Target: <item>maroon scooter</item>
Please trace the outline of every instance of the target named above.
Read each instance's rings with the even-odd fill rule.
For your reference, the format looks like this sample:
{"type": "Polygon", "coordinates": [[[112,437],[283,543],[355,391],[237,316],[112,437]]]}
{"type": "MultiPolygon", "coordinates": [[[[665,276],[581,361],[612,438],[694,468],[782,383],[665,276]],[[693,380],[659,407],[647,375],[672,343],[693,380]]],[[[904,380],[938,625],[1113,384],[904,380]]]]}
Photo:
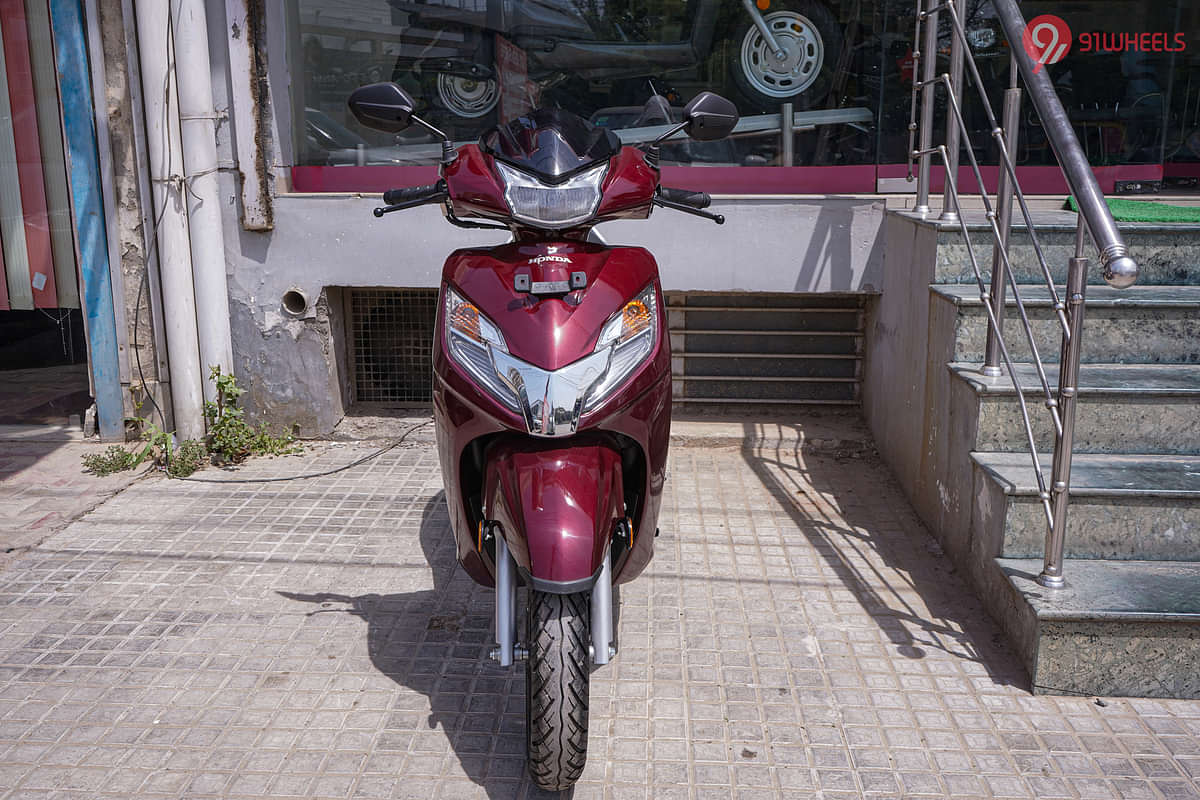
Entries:
{"type": "MultiPolygon", "coordinates": [[[[707,194],[660,187],[656,142],[645,151],[622,146],[615,134],[559,109],[540,109],[486,132],[478,143],[455,148],[443,134],[412,114],[413,100],[395,83],[377,83],[355,90],[348,105],[362,124],[394,133],[416,123],[442,138],[441,179],[433,185],[387,191],[376,215],[439,202],[449,222],[464,227],[499,227],[512,232],[508,245],[454,251],[443,267],[433,353],[436,438],[459,563],[477,583],[495,587],[496,641],[490,657],[503,666],[526,660],[528,770],[539,787],[557,791],[575,784],[586,762],[589,670],[614,657],[613,586],[636,578],[650,560],[664,481],[671,415],[671,363],[666,318],[656,262],[643,248],[607,246],[588,234],[601,221],[647,217],[659,205],[723,222],[723,217],[706,212],[707,194]],[[525,637],[518,638],[516,595],[518,584],[528,588],[525,637]]],[[[682,120],[658,141],[683,132],[701,142],[726,137],[739,119],[733,103],[705,91],[685,107],[682,120]]]]}

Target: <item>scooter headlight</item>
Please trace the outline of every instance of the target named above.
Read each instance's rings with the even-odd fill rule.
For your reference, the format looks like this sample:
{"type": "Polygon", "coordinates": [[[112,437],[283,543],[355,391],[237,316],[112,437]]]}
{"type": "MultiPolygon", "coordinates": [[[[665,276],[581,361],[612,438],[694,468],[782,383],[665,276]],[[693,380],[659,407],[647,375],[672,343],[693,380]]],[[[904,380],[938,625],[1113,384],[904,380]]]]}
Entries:
{"type": "Polygon", "coordinates": [[[630,301],[604,325],[594,352],[611,351],[608,369],[601,380],[592,386],[583,407],[586,412],[596,407],[624,382],[650,355],[653,351],[657,329],[657,310],[655,289],[652,284],[636,298],[630,301]]]}
{"type": "Polygon", "coordinates": [[[546,184],[532,176],[496,160],[495,165],[505,187],[505,199],[514,218],[535,227],[554,229],[568,228],[586,221],[594,215],[601,199],[601,187],[607,168],[607,163],[583,171],[557,185],[546,184]]]}
{"type": "Polygon", "coordinates": [[[473,304],[467,301],[452,289],[447,288],[445,294],[445,305],[444,314],[447,349],[450,357],[495,398],[514,411],[518,411],[519,407],[516,395],[497,373],[492,356],[492,349],[507,353],[507,348],[500,330],[473,304]]]}

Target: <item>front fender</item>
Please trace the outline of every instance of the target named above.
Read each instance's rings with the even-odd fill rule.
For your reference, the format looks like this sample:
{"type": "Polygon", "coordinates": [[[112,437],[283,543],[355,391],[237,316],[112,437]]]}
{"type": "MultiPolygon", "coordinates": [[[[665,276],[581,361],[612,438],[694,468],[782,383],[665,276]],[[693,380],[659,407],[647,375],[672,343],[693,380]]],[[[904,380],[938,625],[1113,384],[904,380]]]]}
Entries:
{"type": "Polygon", "coordinates": [[[601,436],[580,436],[552,442],[521,438],[505,438],[492,444],[486,453],[485,482],[486,516],[500,525],[495,535],[502,535],[524,579],[540,591],[562,594],[588,591],[598,575],[617,523],[624,515],[620,453],[601,436]]]}

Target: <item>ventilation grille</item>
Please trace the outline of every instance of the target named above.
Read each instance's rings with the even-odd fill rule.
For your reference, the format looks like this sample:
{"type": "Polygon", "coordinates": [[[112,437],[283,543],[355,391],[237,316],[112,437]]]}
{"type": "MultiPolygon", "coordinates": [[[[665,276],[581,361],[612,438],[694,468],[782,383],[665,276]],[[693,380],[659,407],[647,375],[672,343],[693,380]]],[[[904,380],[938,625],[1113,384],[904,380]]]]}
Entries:
{"type": "MultiPolygon", "coordinates": [[[[731,404],[819,404],[858,405],[861,378],[862,336],[865,296],[852,294],[788,295],[724,295],[669,293],[666,298],[671,342],[675,402],[682,404],[724,406],[731,404]]],[[[436,313],[437,291],[432,289],[350,289],[354,402],[428,404],[432,396],[432,339],[436,313]]]]}
{"type": "Polygon", "coordinates": [[[355,289],[350,291],[354,387],[353,401],[360,402],[429,403],[432,395],[432,340],[436,314],[437,291],[433,289],[355,289]]]}
{"type": "Polygon", "coordinates": [[[668,293],[666,297],[671,344],[675,403],[694,408],[726,409],[732,404],[761,405],[858,405],[860,400],[863,323],[866,297],[859,294],[704,294],[668,293]]]}

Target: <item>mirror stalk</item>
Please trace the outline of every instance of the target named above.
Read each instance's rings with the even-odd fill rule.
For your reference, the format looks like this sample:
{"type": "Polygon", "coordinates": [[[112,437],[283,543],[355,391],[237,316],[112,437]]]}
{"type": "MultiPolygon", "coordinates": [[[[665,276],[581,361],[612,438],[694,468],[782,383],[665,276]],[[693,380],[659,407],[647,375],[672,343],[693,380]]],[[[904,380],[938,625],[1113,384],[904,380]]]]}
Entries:
{"type": "Polygon", "coordinates": [[[686,128],[689,122],[685,121],[674,126],[651,142],[647,148],[644,156],[646,163],[652,167],[657,168],[659,164],[660,152],[660,144],[686,128]]]}
{"type": "Polygon", "coordinates": [[[442,150],[441,163],[445,165],[452,163],[456,160],[458,154],[447,134],[415,115],[411,115],[410,120],[441,140],[442,150]]]}

